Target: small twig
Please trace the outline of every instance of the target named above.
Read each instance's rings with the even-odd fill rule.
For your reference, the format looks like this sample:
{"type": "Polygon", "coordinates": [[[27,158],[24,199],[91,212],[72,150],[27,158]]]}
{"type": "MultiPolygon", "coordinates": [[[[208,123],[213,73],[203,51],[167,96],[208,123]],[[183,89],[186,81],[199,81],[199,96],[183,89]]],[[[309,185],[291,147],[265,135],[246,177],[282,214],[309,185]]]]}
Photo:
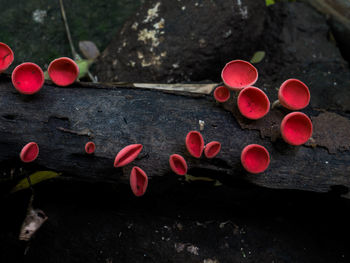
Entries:
{"type": "MultiPolygon", "coordinates": [[[[70,31],[67,18],[66,15],[63,3],[63,0],[59,0],[62,17],[65,27],[67,36],[71,50],[74,60],[80,60],[82,59],[80,55],[77,53],[75,48],[73,42],[70,31]]],[[[93,83],[97,83],[95,79],[89,70],[87,72],[90,79],[93,83]]]]}
{"type": "Polygon", "coordinates": [[[63,0],[59,0],[60,4],[61,12],[65,27],[67,36],[71,50],[72,53],[75,60],[81,59],[81,58],[76,51],[74,47],[70,31],[68,24],[68,23],[65,11],[63,4],[63,0]]]}
{"type": "Polygon", "coordinates": [[[132,83],[133,87],[137,88],[152,89],[161,90],[174,91],[185,92],[203,94],[210,94],[215,88],[218,84],[217,83],[205,84],[166,84],[146,83],[132,83]]]}
{"type": "Polygon", "coordinates": [[[30,175],[26,175],[27,180],[32,193],[32,195],[34,195],[34,191],[31,180],[30,175]]]}
{"type": "Polygon", "coordinates": [[[277,107],[281,106],[281,105],[279,100],[275,100],[272,104],[271,109],[273,109],[277,107]]]}
{"type": "Polygon", "coordinates": [[[73,134],[81,136],[90,136],[88,137],[93,138],[94,136],[90,129],[86,128],[80,131],[76,131],[61,127],[57,127],[57,129],[64,132],[73,134]]]}

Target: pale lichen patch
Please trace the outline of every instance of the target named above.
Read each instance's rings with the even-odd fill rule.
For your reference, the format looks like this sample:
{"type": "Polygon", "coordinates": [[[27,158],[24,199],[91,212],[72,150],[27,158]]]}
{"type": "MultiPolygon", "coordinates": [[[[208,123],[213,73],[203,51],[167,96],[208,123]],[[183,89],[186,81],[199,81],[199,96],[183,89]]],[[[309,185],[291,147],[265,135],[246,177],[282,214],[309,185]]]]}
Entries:
{"type": "Polygon", "coordinates": [[[153,21],[154,19],[158,17],[159,7],[161,3],[159,2],[157,2],[155,6],[147,11],[147,16],[144,20],[143,22],[146,23],[153,21]]]}
{"type": "Polygon", "coordinates": [[[159,56],[151,56],[151,57],[147,59],[143,58],[141,62],[141,66],[143,67],[156,66],[160,66],[161,64],[161,56],[157,55],[159,56]]]}
{"type": "Polygon", "coordinates": [[[36,9],[32,14],[32,19],[33,17],[34,22],[42,24],[44,23],[44,19],[45,19],[47,15],[47,11],[45,10],[36,9]]]}
{"type": "Polygon", "coordinates": [[[138,51],[137,54],[139,59],[143,59],[144,57],[145,56],[141,53],[143,52],[138,51]]]}
{"type": "Polygon", "coordinates": [[[148,41],[151,41],[151,45],[154,47],[157,47],[159,44],[159,40],[156,35],[157,35],[157,31],[156,30],[152,30],[144,29],[140,31],[139,30],[138,39],[138,40],[144,42],[146,45],[148,41]]]}
{"type": "Polygon", "coordinates": [[[163,29],[165,24],[165,22],[164,18],[161,18],[159,22],[155,23],[153,26],[156,30],[163,29]]]}

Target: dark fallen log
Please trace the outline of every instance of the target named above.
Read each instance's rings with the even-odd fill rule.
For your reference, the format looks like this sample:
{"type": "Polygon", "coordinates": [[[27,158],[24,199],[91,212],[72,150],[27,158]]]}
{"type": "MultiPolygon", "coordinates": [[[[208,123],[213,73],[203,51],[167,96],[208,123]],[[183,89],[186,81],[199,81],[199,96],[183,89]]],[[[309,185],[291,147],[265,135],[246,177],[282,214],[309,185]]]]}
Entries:
{"type": "Polygon", "coordinates": [[[187,161],[190,175],[212,177],[224,183],[232,184],[239,180],[244,180],[263,187],[289,189],[297,189],[321,192],[326,192],[335,186],[350,187],[350,160],[348,131],[349,127],[349,115],[344,112],[330,113],[320,109],[310,108],[306,111],[314,119],[315,135],[307,145],[299,147],[291,147],[278,138],[279,124],[286,112],[276,108],[264,119],[255,122],[244,120],[235,108],[233,98],[223,106],[215,102],[212,96],[184,92],[180,93],[124,87],[115,87],[111,85],[98,85],[79,83],[66,88],[60,88],[47,83],[40,92],[34,96],[24,96],[17,93],[13,87],[8,76],[1,76],[0,81],[1,106],[0,113],[0,160],[2,164],[19,163],[18,153],[27,142],[36,141],[40,147],[40,153],[36,163],[43,167],[64,172],[63,176],[81,180],[112,183],[128,183],[128,177],[132,166],[137,165],[147,172],[152,183],[152,178],[161,177],[170,179],[179,178],[170,171],[168,159],[171,154],[176,153],[183,155],[187,161]],[[186,134],[191,130],[199,130],[199,120],[205,121],[205,127],[202,133],[206,143],[218,139],[222,144],[222,150],[216,158],[209,160],[204,158],[194,159],[187,153],[184,142],[186,134]],[[271,156],[271,164],[267,171],[259,175],[251,175],[244,171],[240,163],[240,153],[244,146],[251,143],[258,143],[267,147],[271,156]],[[113,168],[114,157],[122,147],[134,143],[141,143],[144,147],[139,157],[131,164],[123,168],[113,168]],[[84,144],[91,139],[96,143],[96,152],[92,157],[84,153],[84,144]],[[331,120],[337,120],[338,125],[334,126],[331,120]]]}

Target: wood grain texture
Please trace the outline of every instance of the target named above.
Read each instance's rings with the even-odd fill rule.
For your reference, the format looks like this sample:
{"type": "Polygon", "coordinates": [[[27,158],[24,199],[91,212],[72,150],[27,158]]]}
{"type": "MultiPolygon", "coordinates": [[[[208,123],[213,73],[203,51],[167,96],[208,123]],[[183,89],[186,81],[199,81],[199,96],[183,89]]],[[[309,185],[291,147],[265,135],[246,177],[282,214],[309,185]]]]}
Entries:
{"type": "MultiPolygon", "coordinates": [[[[242,129],[237,120],[237,112],[225,110],[223,106],[215,102],[213,96],[186,94],[179,95],[159,91],[95,85],[76,84],[66,88],[60,88],[47,83],[40,92],[33,96],[24,96],[17,93],[13,88],[8,76],[0,76],[0,162],[19,162],[18,154],[23,146],[30,141],[36,141],[41,149],[36,163],[46,168],[64,172],[63,177],[68,176],[80,180],[92,180],[97,182],[128,183],[128,177],[132,166],[136,165],[142,168],[150,177],[178,178],[171,171],[169,164],[169,156],[174,153],[182,154],[189,165],[189,174],[213,177],[225,183],[233,184],[238,180],[246,180],[257,185],[271,188],[296,189],[320,192],[327,192],[334,186],[350,187],[350,151],[331,154],[323,147],[291,147],[278,138],[273,141],[268,137],[262,138],[257,130],[242,129]],[[215,159],[197,159],[190,157],[186,150],[185,143],[186,134],[191,130],[199,130],[198,120],[205,120],[205,128],[202,134],[206,143],[215,140],[222,142],[222,150],[215,159]],[[245,172],[240,163],[240,153],[244,146],[251,143],[263,144],[269,151],[271,156],[271,163],[267,171],[259,175],[252,175],[245,172]],[[144,147],[139,157],[129,165],[123,168],[113,168],[113,161],[118,151],[128,144],[141,143],[144,147]],[[85,155],[84,144],[91,139],[96,145],[96,153],[92,156],[85,155]]],[[[318,111],[309,108],[309,114],[318,115],[318,111]]]]}

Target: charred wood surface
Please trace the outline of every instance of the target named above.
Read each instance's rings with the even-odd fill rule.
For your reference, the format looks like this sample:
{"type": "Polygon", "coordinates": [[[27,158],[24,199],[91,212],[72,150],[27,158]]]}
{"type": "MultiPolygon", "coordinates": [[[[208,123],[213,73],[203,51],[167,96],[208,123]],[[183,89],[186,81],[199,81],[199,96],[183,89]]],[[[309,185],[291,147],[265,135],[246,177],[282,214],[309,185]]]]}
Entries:
{"type": "Polygon", "coordinates": [[[33,96],[23,96],[15,91],[8,76],[4,75],[0,80],[1,105],[0,112],[0,161],[4,164],[11,162],[19,163],[19,152],[27,142],[36,141],[40,148],[40,154],[35,163],[43,167],[64,172],[63,177],[67,176],[79,180],[90,180],[98,182],[127,183],[131,168],[136,165],[142,168],[150,178],[161,177],[173,180],[178,177],[170,171],[168,159],[171,154],[176,153],[184,155],[189,167],[189,174],[196,176],[206,176],[214,178],[225,184],[232,184],[242,180],[264,187],[286,189],[296,189],[320,192],[326,192],[337,186],[350,188],[350,156],[346,133],[342,127],[349,124],[349,115],[345,112],[332,113],[309,107],[306,111],[318,125],[315,131],[319,136],[311,140],[306,146],[294,147],[288,145],[279,138],[278,129],[281,119],[287,112],[280,109],[273,109],[265,119],[255,122],[244,120],[236,109],[234,98],[224,105],[217,104],[211,95],[176,94],[167,92],[150,90],[79,83],[63,89],[47,83],[39,93],[33,96]],[[186,134],[191,130],[199,130],[199,120],[205,121],[205,127],[202,133],[206,143],[215,140],[222,142],[222,149],[219,155],[211,160],[203,158],[195,159],[187,153],[185,145],[186,134]],[[270,151],[271,163],[267,171],[259,175],[249,174],[243,170],[240,161],[240,153],[244,146],[251,143],[263,144],[270,151]],[[116,155],[124,146],[140,142],[144,147],[138,158],[132,163],[123,168],[113,168],[113,162],[116,155]],[[96,153],[91,156],[84,153],[84,144],[91,139],[96,145],[96,153]],[[329,118],[328,114],[335,114],[338,119],[338,126],[334,126],[329,118]],[[328,144],[337,143],[338,147],[328,149],[324,138],[329,140],[328,144]],[[329,139],[328,134],[338,134],[329,139]]]}

